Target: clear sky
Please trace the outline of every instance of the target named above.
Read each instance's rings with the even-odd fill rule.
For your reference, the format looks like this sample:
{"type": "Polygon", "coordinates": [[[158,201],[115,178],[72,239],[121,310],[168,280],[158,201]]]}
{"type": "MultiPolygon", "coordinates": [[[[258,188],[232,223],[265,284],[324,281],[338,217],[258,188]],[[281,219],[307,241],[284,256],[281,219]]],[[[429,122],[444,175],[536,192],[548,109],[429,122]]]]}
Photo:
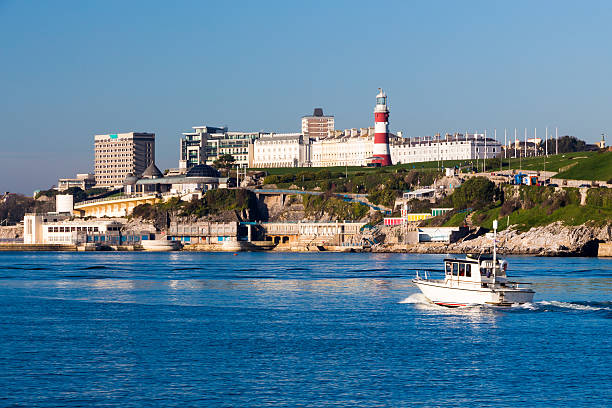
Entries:
{"type": "Polygon", "coordinates": [[[336,128],[373,126],[373,110],[377,88],[382,86],[389,96],[391,131],[403,131],[406,136],[421,136],[441,132],[498,130],[498,138],[505,128],[538,128],[539,137],[547,126],[594,143],[604,131],[612,137],[612,1],[286,1],[38,1],[0,1],[0,190],[26,193],[56,184],[58,179],[93,170],[93,134],[139,131],[155,132],[158,168],[178,167],[179,136],[196,125],[227,125],[231,130],[291,132],[300,130],[300,117],[319,107],[336,116],[336,128]]]}

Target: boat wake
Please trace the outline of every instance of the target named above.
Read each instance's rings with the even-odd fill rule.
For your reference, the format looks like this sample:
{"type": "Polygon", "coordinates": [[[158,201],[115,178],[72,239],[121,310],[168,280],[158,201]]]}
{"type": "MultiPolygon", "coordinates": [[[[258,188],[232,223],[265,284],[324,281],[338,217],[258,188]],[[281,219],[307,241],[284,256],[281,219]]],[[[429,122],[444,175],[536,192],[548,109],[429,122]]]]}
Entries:
{"type": "Polygon", "coordinates": [[[569,311],[573,310],[578,311],[605,311],[612,312],[612,302],[573,302],[551,301],[541,301],[536,303],[537,305],[546,311],[554,311],[556,310],[561,311],[565,310],[569,311]]]}
{"type": "Polygon", "coordinates": [[[612,319],[612,302],[574,302],[548,301],[544,300],[531,303],[515,304],[510,307],[505,307],[485,305],[471,305],[453,309],[433,304],[422,293],[415,293],[404,299],[399,302],[401,304],[413,304],[420,309],[453,310],[457,311],[459,309],[464,310],[468,309],[491,310],[514,312],[539,312],[584,313],[592,312],[603,315],[612,319]]]}
{"type": "Polygon", "coordinates": [[[420,293],[415,293],[406,298],[399,302],[401,304],[430,304],[430,303],[424,295],[420,293]]]}
{"type": "Polygon", "coordinates": [[[415,293],[404,299],[399,302],[401,304],[413,304],[417,308],[423,310],[438,310],[445,309],[443,307],[430,302],[422,293],[415,293]]]}

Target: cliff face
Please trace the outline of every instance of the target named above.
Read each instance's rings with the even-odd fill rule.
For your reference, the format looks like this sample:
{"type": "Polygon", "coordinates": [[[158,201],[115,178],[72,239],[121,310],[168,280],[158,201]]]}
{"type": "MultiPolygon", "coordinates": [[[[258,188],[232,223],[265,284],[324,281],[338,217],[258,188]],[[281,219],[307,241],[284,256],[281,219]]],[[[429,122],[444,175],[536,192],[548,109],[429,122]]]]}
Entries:
{"type": "MultiPolygon", "coordinates": [[[[566,226],[559,221],[545,226],[533,228],[526,232],[520,232],[510,229],[499,232],[497,236],[497,249],[499,254],[505,254],[549,256],[597,256],[600,242],[612,242],[612,222],[599,226],[586,224],[578,226],[566,226]]],[[[422,243],[409,245],[401,244],[401,240],[396,240],[387,238],[383,244],[371,249],[376,252],[403,252],[426,253],[472,253],[491,252],[493,244],[491,234],[474,237],[474,235],[469,236],[464,240],[453,244],[439,243],[422,243]]]]}
{"type": "Polygon", "coordinates": [[[23,236],[23,225],[17,225],[15,226],[0,226],[0,239],[15,239],[22,238],[23,236]]]}
{"type": "MultiPolygon", "coordinates": [[[[566,226],[559,221],[545,226],[533,228],[526,232],[521,233],[512,229],[501,231],[497,236],[498,252],[504,254],[528,254],[546,256],[575,256],[579,255],[590,256],[596,256],[599,242],[612,242],[612,223],[602,226],[581,225],[577,226],[566,226]]],[[[492,238],[487,236],[481,236],[473,239],[451,244],[446,246],[448,252],[467,253],[486,251],[492,250],[492,238]]]]}

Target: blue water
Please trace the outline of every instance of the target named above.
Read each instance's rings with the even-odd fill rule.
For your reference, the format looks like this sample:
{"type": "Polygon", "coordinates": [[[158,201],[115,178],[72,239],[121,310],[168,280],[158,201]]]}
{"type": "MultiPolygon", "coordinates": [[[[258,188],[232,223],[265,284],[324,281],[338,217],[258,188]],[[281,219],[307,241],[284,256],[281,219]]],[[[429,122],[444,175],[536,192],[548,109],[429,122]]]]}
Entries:
{"type": "Polygon", "coordinates": [[[478,406],[609,406],[612,399],[612,259],[510,257],[510,276],[534,283],[535,303],[520,307],[447,309],[427,304],[410,282],[416,268],[441,269],[442,255],[241,253],[237,254],[173,253],[0,253],[0,406],[119,406],[123,407],[184,406],[436,406],[455,407],[478,406]]]}

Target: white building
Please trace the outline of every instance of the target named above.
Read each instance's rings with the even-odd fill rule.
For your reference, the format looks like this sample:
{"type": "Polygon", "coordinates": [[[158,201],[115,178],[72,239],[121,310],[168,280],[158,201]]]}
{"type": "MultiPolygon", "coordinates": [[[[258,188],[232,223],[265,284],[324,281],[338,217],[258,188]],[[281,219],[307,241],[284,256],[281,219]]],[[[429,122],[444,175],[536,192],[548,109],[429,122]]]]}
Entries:
{"type": "Polygon", "coordinates": [[[109,233],[117,235],[123,224],[115,220],[93,220],[71,219],[70,215],[54,213],[48,213],[46,214],[26,214],[24,217],[24,244],[56,244],[73,245],[87,242],[87,235],[105,236],[109,233]]]}
{"type": "Polygon", "coordinates": [[[55,189],[59,191],[63,191],[69,188],[74,187],[78,187],[83,190],[87,190],[91,188],[96,184],[95,175],[90,173],[78,173],[75,178],[61,178],[58,180],[58,184],[55,189]]]}
{"type": "Polygon", "coordinates": [[[391,153],[393,164],[410,163],[443,160],[465,160],[488,159],[497,157],[501,152],[501,144],[495,140],[490,138],[485,138],[483,134],[468,134],[467,136],[460,134],[450,135],[448,134],[444,136],[439,136],[407,138],[394,138],[391,144],[391,153]]]}
{"type": "Polygon", "coordinates": [[[49,222],[56,222],[71,218],[70,214],[46,213],[48,214],[34,214],[30,213],[24,215],[24,244],[39,244],[44,243],[44,234],[43,225],[49,222]]]}
{"type": "Polygon", "coordinates": [[[346,130],[343,132],[337,132],[333,135],[313,141],[311,150],[312,154],[311,159],[312,167],[318,167],[341,166],[347,165],[352,166],[365,166],[372,160],[374,147],[374,133],[373,128],[363,128],[359,130],[355,129],[346,130]]]}
{"type": "Polygon", "coordinates": [[[73,220],[66,220],[54,222],[43,223],[42,228],[42,244],[66,244],[70,245],[87,243],[87,235],[93,235],[104,236],[109,232],[116,232],[120,231],[123,224],[117,221],[111,220],[90,220],[86,221],[84,220],[77,219],[73,220]]]}
{"type": "Polygon", "coordinates": [[[311,147],[311,139],[300,133],[272,133],[268,134],[264,134],[252,144],[252,158],[249,163],[249,167],[258,168],[283,167],[310,167],[311,147]]]}

